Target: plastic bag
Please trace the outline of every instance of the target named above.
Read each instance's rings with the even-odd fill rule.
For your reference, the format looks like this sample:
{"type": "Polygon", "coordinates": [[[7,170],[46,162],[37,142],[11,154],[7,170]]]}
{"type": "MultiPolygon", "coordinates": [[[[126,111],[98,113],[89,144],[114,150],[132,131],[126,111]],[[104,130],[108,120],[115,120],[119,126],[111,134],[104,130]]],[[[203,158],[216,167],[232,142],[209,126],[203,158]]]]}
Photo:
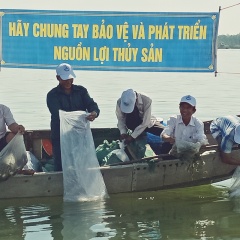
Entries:
{"type": "Polygon", "coordinates": [[[126,162],[130,160],[124,149],[125,149],[125,145],[124,143],[119,141],[119,145],[120,149],[117,149],[113,151],[114,155],[115,153],[116,155],[122,162],[126,162]]]}
{"type": "Polygon", "coordinates": [[[114,150],[118,149],[120,148],[119,143],[119,141],[112,141],[112,143],[109,143],[106,139],[105,141],[104,139],[103,144],[99,145],[96,149],[96,153],[100,166],[105,165],[107,161],[106,157],[114,150]]]}
{"type": "Polygon", "coordinates": [[[156,155],[157,153],[157,155],[162,153],[162,145],[164,142],[162,138],[163,137],[157,136],[155,135],[147,132],[146,135],[147,133],[147,142],[150,146],[152,150],[153,150],[156,155]]]}
{"type": "Polygon", "coordinates": [[[86,118],[88,113],[82,111],[66,112],[61,110],[59,111],[60,121],[60,137],[62,161],[64,193],[64,201],[87,201],[99,199],[108,196],[105,184],[99,166],[89,122],[86,118]]]}
{"type": "Polygon", "coordinates": [[[37,172],[42,172],[42,166],[40,162],[30,151],[26,151],[27,157],[27,162],[25,166],[24,165],[23,170],[33,170],[37,172]]]}
{"type": "Polygon", "coordinates": [[[14,135],[16,136],[4,147],[0,153],[0,181],[5,180],[7,180],[10,176],[15,175],[18,171],[22,169],[27,162],[27,155],[26,150],[23,139],[23,135],[19,134],[14,135]]]}
{"type": "Polygon", "coordinates": [[[125,146],[123,142],[120,142],[119,140],[117,141],[116,141],[118,148],[112,151],[103,159],[103,163],[106,165],[109,165],[117,163],[129,161],[130,160],[124,149],[125,149],[125,146]]]}

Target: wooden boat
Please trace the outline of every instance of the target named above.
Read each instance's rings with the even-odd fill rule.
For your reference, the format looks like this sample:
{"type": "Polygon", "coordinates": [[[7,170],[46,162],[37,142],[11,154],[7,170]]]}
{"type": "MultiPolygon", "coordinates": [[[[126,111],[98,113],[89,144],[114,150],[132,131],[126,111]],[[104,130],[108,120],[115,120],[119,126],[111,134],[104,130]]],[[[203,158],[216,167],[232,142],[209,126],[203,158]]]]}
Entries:
{"type": "MultiPolygon", "coordinates": [[[[176,159],[170,159],[164,155],[159,157],[155,162],[154,168],[150,167],[147,160],[136,161],[128,162],[128,164],[101,167],[101,171],[109,194],[132,192],[159,190],[164,189],[202,185],[224,180],[230,178],[235,170],[236,166],[226,164],[222,162],[215,141],[212,137],[209,130],[210,120],[205,123],[205,132],[209,140],[209,144],[201,155],[201,160],[194,163],[194,164],[176,159]]],[[[63,194],[63,176],[62,172],[40,172],[33,175],[26,175],[18,174],[10,178],[6,181],[0,182],[0,199],[8,198],[41,197],[46,197],[59,196],[63,194]]],[[[44,159],[43,152],[42,139],[50,139],[50,130],[35,130],[33,131],[27,131],[24,137],[27,150],[31,151],[40,160],[44,159]]],[[[107,129],[92,129],[95,145],[96,146],[102,143],[105,138],[110,141],[118,139],[119,134],[118,129],[113,128],[107,129]]],[[[234,147],[233,154],[235,155],[240,153],[240,149],[234,147]]]]}

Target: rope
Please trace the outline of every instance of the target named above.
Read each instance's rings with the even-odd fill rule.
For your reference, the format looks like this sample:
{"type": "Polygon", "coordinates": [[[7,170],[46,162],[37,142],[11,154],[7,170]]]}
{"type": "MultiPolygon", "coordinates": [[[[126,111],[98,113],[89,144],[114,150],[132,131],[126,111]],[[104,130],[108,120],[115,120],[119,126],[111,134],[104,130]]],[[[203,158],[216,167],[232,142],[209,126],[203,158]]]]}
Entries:
{"type": "Polygon", "coordinates": [[[218,73],[223,74],[240,74],[240,73],[235,73],[237,72],[233,73],[235,72],[215,72],[215,74],[220,74],[218,73]]]}
{"type": "MultiPolygon", "coordinates": [[[[219,72],[215,71],[215,77],[216,77],[218,73],[223,74],[240,74],[240,73],[234,72],[236,73],[230,72],[219,72]]],[[[224,10],[229,8],[234,7],[238,5],[240,5],[240,1],[239,3],[223,8],[220,8],[220,10],[224,10]]]]}
{"type": "Polygon", "coordinates": [[[238,3],[224,8],[222,8],[219,10],[224,10],[229,8],[234,7],[238,5],[240,5],[240,3],[238,3]]]}

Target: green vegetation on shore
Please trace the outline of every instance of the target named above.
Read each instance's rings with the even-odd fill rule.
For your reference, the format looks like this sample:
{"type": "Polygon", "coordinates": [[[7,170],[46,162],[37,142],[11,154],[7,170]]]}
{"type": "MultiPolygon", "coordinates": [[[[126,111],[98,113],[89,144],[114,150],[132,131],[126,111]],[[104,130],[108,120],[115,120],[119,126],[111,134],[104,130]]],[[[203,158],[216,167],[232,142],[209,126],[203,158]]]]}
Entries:
{"type": "Polygon", "coordinates": [[[218,48],[221,49],[240,49],[240,33],[236,35],[219,35],[218,38],[218,48]]]}

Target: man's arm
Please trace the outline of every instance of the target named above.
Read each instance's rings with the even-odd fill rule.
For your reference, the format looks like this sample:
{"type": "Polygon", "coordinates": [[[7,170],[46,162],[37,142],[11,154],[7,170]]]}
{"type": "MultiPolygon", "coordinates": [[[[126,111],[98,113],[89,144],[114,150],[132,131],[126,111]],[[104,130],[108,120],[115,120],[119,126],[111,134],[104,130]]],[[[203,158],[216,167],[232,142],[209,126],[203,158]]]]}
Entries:
{"type": "Polygon", "coordinates": [[[24,134],[25,130],[24,126],[20,125],[16,124],[18,123],[14,123],[10,125],[9,124],[8,129],[15,134],[19,132],[19,133],[24,134]]]}
{"type": "Polygon", "coordinates": [[[204,131],[204,125],[202,121],[196,118],[195,120],[196,134],[197,141],[200,142],[201,146],[207,145],[208,143],[208,141],[204,131]]]}
{"type": "Polygon", "coordinates": [[[238,159],[234,156],[233,155],[232,153],[225,153],[221,151],[220,150],[220,154],[223,162],[227,164],[234,165],[240,165],[240,156],[238,159]]]}
{"type": "Polygon", "coordinates": [[[174,130],[176,125],[176,118],[172,117],[171,116],[167,122],[167,126],[166,127],[161,134],[161,136],[164,142],[170,142],[168,143],[173,144],[175,143],[175,139],[173,135],[174,130]]]}
{"type": "Polygon", "coordinates": [[[84,90],[83,100],[85,105],[84,107],[92,114],[90,114],[93,118],[94,116],[94,119],[98,117],[100,113],[100,110],[97,103],[96,103],[92,97],[91,98],[86,88],[83,88],[84,90]]]}

